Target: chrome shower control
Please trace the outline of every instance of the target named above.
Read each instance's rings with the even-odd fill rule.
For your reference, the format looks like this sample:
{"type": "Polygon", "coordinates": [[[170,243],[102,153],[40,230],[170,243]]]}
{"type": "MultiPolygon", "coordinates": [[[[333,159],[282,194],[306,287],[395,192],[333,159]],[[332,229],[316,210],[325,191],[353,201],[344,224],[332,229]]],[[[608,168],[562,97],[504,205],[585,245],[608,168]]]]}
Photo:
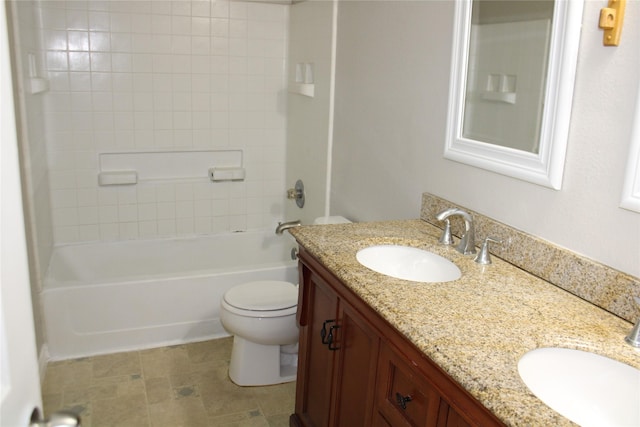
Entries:
{"type": "Polygon", "coordinates": [[[299,208],[303,208],[305,201],[304,185],[301,180],[297,180],[295,187],[287,190],[287,198],[295,200],[296,204],[299,208]]]}

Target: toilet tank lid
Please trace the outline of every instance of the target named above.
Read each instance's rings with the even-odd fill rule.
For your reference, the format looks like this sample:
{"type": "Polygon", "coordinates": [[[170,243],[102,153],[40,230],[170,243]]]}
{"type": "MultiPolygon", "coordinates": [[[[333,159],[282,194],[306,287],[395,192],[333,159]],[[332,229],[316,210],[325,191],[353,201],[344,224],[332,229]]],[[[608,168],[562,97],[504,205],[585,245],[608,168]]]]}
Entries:
{"type": "Polygon", "coordinates": [[[230,305],[239,309],[257,311],[268,311],[281,310],[293,307],[297,305],[298,295],[298,287],[290,282],[278,281],[255,281],[236,286],[227,291],[224,296],[224,300],[230,305]]]}

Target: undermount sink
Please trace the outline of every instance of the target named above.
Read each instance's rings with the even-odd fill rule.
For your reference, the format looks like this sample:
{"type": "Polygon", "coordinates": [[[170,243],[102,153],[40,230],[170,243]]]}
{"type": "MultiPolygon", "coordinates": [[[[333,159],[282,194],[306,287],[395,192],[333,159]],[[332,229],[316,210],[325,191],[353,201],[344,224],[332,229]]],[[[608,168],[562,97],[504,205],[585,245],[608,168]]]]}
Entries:
{"type": "Polygon", "coordinates": [[[518,369],[520,376],[531,392],[551,408],[572,421],[584,427],[627,426],[640,426],[640,370],[609,358],[585,351],[562,348],[540,348],[527,353],[519,360],[518,369]]]}
{"type": "Polygon", "coordinates": [[[399,245],[377,245],[362,249],[356,253],[356,257],[359,263],[368,268],[379,273],[396,278],[418,282],[446,282],[455,280],[461,277],[461,271],[455,264],[443,257],[428,251],[412,247],[399,245]]]}

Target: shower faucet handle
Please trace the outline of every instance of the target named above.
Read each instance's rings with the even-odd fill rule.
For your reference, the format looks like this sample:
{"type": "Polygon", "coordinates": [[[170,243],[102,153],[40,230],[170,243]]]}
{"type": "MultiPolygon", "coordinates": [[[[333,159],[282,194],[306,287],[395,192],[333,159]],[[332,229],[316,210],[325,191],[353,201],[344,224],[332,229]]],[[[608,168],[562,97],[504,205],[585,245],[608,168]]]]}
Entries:
{"type": "Polygon", "coordinates": [[[294,188],[287,189],[287,198],[296,201],[296,205],[300,208],[303,208],[305,201],[304,183],[300,180],[297,180],[294,188]]]}

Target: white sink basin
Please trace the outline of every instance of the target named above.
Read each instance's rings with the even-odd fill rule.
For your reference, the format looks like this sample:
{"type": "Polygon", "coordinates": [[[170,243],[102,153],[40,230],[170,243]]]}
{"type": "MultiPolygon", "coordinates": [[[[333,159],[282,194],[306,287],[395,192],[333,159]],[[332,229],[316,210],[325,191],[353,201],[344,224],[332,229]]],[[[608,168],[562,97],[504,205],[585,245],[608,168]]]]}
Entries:
{"type": "Polygon", "coordinates": [[[572,421],[584,427],[629,426],[640,426],[640,370],[617,361],[590,352],[561,348],[540,348],[526,353],[518,363],[519,374],[529,389],[548,406],[572,421]]]}
{"type": "Polygon", "coordinates": [[[372,270],[385,275],[406,280],[420,282],[446,282],[458,279],[461,275],[460,269],[450,261],[436,254],[420,249],[406,246],[394,245],[376,245],[358,251],[356,257],[359,263],[372,270]]]}

